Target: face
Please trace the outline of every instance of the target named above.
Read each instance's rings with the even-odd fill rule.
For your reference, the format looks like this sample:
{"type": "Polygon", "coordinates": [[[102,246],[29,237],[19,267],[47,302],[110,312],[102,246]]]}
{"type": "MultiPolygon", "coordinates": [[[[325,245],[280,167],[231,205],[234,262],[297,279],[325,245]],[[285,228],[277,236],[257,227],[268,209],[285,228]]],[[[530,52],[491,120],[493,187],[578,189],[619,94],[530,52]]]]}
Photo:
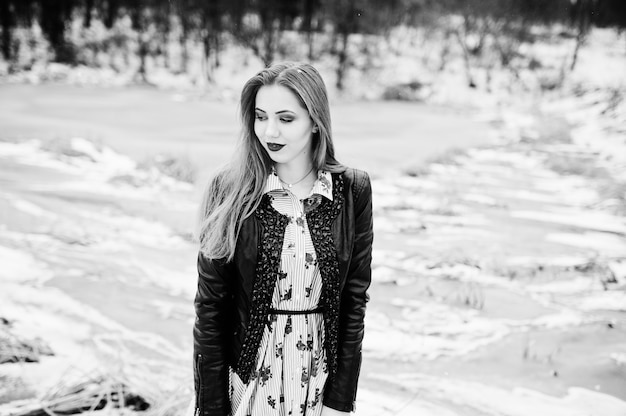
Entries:
{"type": "Polygon", "coordinates": [[[296,167],[306,168],[312,164],[312,143],[313,123],[306,109],[301,104],[296,95],[286,87],[279,85],[269,85],[260,87],[257,93],[255,105],[255,117],[254,130],[257,137],[275,163],[289,165],[296,167]]]}

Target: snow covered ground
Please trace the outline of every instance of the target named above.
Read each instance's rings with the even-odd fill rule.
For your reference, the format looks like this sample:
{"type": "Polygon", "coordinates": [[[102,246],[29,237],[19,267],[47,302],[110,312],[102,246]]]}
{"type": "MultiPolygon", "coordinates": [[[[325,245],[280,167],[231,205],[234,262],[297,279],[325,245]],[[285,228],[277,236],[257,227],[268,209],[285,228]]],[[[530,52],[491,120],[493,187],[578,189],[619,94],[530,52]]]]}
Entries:
{"type": "MultiPolygon", "coordinates": [[[[579,60],[584,71],[595,70],[593,79],[576,72],[560,92],[539,97],[526,95],[504,105],[500,98],[462,89],[457,95],[461,103],[475,100],[483,110],[478,116],[493,121],[494,137],[470,149],[450,151],[404,172],[380,173],[374,178],[375,240],[373,279],[356,415],[569,415],[623,416],[626,412],[626,231],[625,200],[626,164],[624,80],[614,74],[625,61],[599,33],[605,53],[600,61],[592,47],[579,60]]],[[[183,409],[191,396],[190,359],[196,246],[188,235],[197,202],[197,190],[98,142],[77,137],[56,140],[12,139],[0,136],[0,318],[8,322],[2,329],[23,340],[42,339],[54,353],[37,363],[0,364],[0,414],[9,414],[17,400],[39,397],[77,373],[99,372],[124,373],[135,388],[158,408],[183,409]]],[[[442,93],[433,95],[435,102],[454,104],[442,93]]],[[[355,104],[355,112],[372,110],[370,104],[355,104]]],[[[393,118],[379,128],[393,133],[393,118]]]]}

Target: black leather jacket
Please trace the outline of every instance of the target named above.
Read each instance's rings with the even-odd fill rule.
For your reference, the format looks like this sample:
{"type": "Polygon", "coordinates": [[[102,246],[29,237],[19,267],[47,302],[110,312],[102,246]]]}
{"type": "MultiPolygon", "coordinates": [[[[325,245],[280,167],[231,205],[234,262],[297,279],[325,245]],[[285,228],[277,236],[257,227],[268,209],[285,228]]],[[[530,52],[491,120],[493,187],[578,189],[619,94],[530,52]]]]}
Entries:
{"type": "MultiPolygon", "coordinates": [[[[194,329],[194,375],[196,394],[196,416],[225,416],[230,414],[229,387],[229,369],[233,369],[244,382],[248,381],[254,366],[274,287],[279,271],[281,249],[287,219],[272,208],[267,194],[254,214],[244,221],[237,242],[234,260],[230,262],[208,259],[200,253],[198,257],[198,288],[195,300],[196,318],[194,329]]],[[[316,209],[307,213],[307,221],[317,256],[323,283],[320,305],[324,309],[325,337],[329,374],[324,391],[323,405],[342,411],[353,411],[361,360],[365,308],[368,297],[366,293],[371,281],[371,254],[373,237],[372,220],[372,196],[370,180],[367,173],[353,169],[347,169],[342,173],[333,173],[333,201],[326,200],[316,209]]]]}

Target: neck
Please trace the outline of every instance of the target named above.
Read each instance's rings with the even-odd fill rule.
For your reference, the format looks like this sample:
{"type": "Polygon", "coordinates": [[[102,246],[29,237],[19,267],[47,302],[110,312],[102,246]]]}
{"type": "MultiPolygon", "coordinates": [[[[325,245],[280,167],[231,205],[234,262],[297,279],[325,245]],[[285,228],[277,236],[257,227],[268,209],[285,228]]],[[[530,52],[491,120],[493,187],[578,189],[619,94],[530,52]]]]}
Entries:
{"type": "Polygon", "coordinates": [[[306,176],[310,175],[313,169],[313,165],[310,161],[309,163],[295,166],[282,164],[278,164],[275,166],[276,172],[281,181],[288,184],[292,184],[306,178],[306,176]]]}

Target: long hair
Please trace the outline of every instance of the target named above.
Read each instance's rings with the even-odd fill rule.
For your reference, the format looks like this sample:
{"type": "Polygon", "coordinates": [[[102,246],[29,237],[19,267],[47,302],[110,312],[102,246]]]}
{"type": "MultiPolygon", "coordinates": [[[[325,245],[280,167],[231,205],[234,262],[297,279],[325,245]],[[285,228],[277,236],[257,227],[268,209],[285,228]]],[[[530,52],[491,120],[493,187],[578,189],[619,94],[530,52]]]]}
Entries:
{"type": "Polygon", "coordinates": [[[241,93],[240,108],[242,131],[233,160],[215,175],[206,187],[200,209],[200,221],[198,233],[201,252],[210,259],[224,259],[229,261],[233,259],[238,235],[243,221],[257,209],[263,195],[267,177],[271,171],[273,163],[254,132],[256,95],[261,86],[281,85],[293,92],[307,111],[318,131],[312,137],[313,147],[312,160],[314,169],[322,169],[332,172],[341,172],[345,168],[335,159],[332,138],[330,112],[326,88],[322,78],[316,69],[309,64],[303,63],[286,62],[275,64],[262,70],[246,82],[241,93]]]}

